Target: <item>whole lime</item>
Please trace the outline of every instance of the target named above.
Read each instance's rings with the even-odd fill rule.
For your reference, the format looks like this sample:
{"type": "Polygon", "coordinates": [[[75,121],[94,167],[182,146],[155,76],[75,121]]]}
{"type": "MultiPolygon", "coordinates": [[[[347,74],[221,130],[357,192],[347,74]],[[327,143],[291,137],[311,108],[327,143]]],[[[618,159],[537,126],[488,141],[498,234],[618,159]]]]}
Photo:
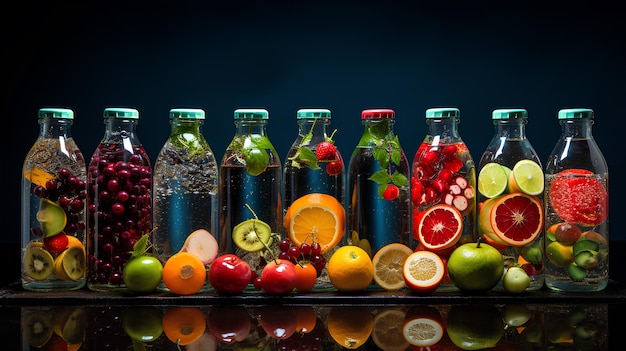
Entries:
{"type": "Polygon", "coordinates": [[[504,270],[504,261],[500,252],[493,246],[480,242],[474,243],[466,243],[456,248],[449,257],[447,266],[449,275],[454,285],[462,291],[467,292],[485,292],[490,290],[496,286],[502,277],[504,270]]]}
{"type": "Polygon", "coordinates": [[[123,279],[124,283],[129,290],[136,293],[149,293],[154,291],[162,281],[163,265],[157,258],[147,255],[141,255],[130,259],[124,266],[123,271],[123,279]]]}
{"type": "Polygon", "coordinates": [[[455,345],[464,350],[476,350],[489,348],[497,344],[504,334],[504,328],[505,326],[500,313],[493,305],[481,304],[474,304],[470,305],[453,305],[449,311],[446,330],[450,339],[455,345]]]}

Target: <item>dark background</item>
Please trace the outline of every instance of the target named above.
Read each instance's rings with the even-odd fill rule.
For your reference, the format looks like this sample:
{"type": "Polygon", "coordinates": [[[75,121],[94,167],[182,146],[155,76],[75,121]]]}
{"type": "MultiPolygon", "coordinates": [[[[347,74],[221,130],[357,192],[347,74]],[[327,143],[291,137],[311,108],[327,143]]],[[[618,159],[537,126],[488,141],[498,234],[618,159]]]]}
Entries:
{"type": "MultiPolygon", "coordinates": [[[[624,189],[616,176],[624,153],[626,78],[626,36],[623,13],[615,1],[417,1],[408,2],[386,1],[197,2],[183,1],[124,2],[55,3],[19,5],[2,11],[3,157],[2,183],[6,191],[3,216],[8,224],[0,238],[1,243],[19,243],[19,187],[22,161],[38,134],[37,110],[42,107],[67,107],[75,110],[74,138],[88,160],[103,135],[102,112],[105,107],[134,107],[140,111],[138,134],[153,161],[169,133],[168,110],[177,107],[203,108],[208,113],[204,133],[219,161],[234,132],[233,109],[259,106],[270,111],[269,135],[282,159],[297,134],[295,115],[297,108],[330,108],[338,147],[347,160],[361,134],[360,111],[367,108],[393,108],[396,112],[396,131],[410,161],[426,132],[424,113],[428,107],[451,106],[461,108],[461,134],[477,163],[493,134],[491,111],[497,108],[522,107],[529,111],[528,137],[544,163],[561,131],[555,115],[561,107],[589,107],[597,113],[594,134],[612,171],[611,218],[617,218],[624,212],[624,189]]],[[[614,219],[610,239],[626,239],[626,235],[614,219]]]]}

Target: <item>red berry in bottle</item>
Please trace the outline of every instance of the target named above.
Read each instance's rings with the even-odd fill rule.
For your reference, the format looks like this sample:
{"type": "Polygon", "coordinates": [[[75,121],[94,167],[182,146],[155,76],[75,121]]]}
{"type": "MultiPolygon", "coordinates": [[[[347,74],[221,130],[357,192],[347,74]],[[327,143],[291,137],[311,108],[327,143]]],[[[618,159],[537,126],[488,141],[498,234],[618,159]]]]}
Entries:
{"type": "Polygon", "coordinates": [[[399,190],[397,186],[393,184],[388,184],[386,189],[384,190],[383,194],[383,198],[390,201],[396,199],[399,193],[399,190]]]}
{"type": "Polygon", "coordinates": [[[318,160],[334,160],[337,151],[335,145],[332,143],[327,141],[323,141],[325,142],[322,142],[317,145],[315,153],[318,160]]]}
{"type": "Polygon", "coordinates": [[[43,238],[43,243],[45,247],[48,251],[53,253],[57,253],[61,252],[67,248],[69,243],[69,239],[65,233],[62,232],[56,235],[43,238]]]}
{"type": "Polygon", "coordinates": [[[115,215],[119,216],[123,214],[125,210],[125,206],[119,203],[114,203],[111,207],[111,212],[115,215]]]}
{"type": "Polygon", "coordinates": [[[343,165],[341,161],[333,161],[329,163],[328,163],[326,167],[326,171],[329,175],[333,176],[341,174],[343,170],[343,165]]]}

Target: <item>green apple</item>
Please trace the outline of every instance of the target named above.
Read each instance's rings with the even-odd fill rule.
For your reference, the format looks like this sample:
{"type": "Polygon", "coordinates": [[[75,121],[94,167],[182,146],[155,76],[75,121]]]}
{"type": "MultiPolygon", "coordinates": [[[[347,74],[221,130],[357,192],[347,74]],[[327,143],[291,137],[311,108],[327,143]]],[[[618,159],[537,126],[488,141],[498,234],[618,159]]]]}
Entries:
{"type": "Polygon", "coordinates": [[[516,294],[524,292],[530,284],[530,278],[526,271],[520,267],[514,266],[508,268],[503,277],[503,287],[507,292],[516,294]]]}
{"type": "Polygon", "coordinates": [[[448,271],[450,278],[456,287],[465,292],[485,292],[494,288],[501,281],[504,270],[504,261],[501,253],[497,249],[490,245],[479,241],[476,243],[466,243],[456,248],[449,257],[447,265],[448,271]]]}

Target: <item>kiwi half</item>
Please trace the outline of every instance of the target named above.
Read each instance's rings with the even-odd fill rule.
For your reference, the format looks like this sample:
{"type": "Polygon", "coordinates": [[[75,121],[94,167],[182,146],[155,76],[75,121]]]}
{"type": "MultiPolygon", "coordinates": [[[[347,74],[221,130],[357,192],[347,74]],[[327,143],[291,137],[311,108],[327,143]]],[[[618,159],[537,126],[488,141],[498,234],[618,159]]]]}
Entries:
{"type": "Polygon", "coordinates": [[[66,212],[58,204],[43,197],[40,201],[40,206],[36,216],[40,224],[44,237],[48,237],[53,236],[61,232],[65,228],[67,221],[66,212]]]}
{"type": "Polygon", "coordinates": [[[30,277],[36,280],[44,280],[52,274],[54,269],[54,260],[51,254],[40,246],[33,245],[29,245],[25,251],[23,260],[24,270],[30,277]]]}
{"type": "Polygon", "coordinates": [[[51,337],[53,333],[53,323],[52,318],[49,313],[46,313],[42,311],[21,311],[24,315],[22,321],[22,328],[25,338],[32,347],[39,348],[43,347],[51,337]]]}
{"type": "Polygon", "coordinates": [[[64,250],[58,258],[57,256],[57,260],[61,260],[61,265],[66,276],[70,279],[74,281],[81,280],[84,276],[86,271],[86,267],[85,250],[80,246],[75,246],[64,250]]]}
{"type": "Polygon", "coordinates": [[[247,252],[257,252],[263,250],[270,241],[271,239],[271,227],[266,223],[256,219],[250,219],[240,223],[233,228],[232,235],[234,244],[241,249],[247,252]]]}

